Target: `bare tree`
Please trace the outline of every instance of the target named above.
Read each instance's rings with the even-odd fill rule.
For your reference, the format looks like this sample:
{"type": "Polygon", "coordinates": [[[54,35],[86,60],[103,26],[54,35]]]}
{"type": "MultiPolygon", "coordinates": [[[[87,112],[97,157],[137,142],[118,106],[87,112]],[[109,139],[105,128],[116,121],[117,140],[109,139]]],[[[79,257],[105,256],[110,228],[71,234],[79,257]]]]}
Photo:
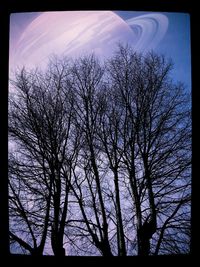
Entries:
{"type": "MultiPolygon", "coordinates": [[[[40,228],[42,228],[43,236],[40,247],[40,254],[43,250],[47,234],[47,229],[51,224],[51,242],[53,251],[55,255],[64,255],[63,241],[64,231],[67,212],[69,188],[69,182],[71,178],[70,166],[74,153],[73,146],[73,137],[68,138],[72,132],[71,124],[73,101],[70,97],[70,87],[68,82],[67,61],[57,62],[54,60],[49,66],[48,70],[44,75],[40,72],[28,72],[23,69],[17,76],[17,80],[13,83],[15,96],[10,99],[9,122],[9,130],[14,149],[13,158],[15,154],[14,164],[11,168],[10,187],[15,206],[20,218],[22,210],[22,197],[26,196],[27,206],[23,213],[31,235],[34,240],[34,246],[37,246],[34,236],[34,231],[31,227],[33,215],[36,221],[45,213],[44,223],[44,228],[40,219],[40,228]],[[37,213],[33,214],[30,202],[31,200],[37,209],[37,213]],[[11,182],[18,180],[18,194],[15,190],[16,186],[11,182]],[[40,203],[35,200],[40,197],[40,203]],[[18,166],[16,174],[15,165],[18,166]],[[30,214],[30,220],[26,215],[30,214]]],[[[11,238],[18,242],[19,240],[11,232],[11,238]]]]}
{"type": "MultiPolygon", "coordinates": [[[[115,89],[115,96],[119,104],[124,111],[123,128],[124,129],[121,135],[121,141],[124,147],[123,156],[123,160],[128,172],[131,191],[133,196],[137,222],[137,231],[138,255],[148,255],[150,252],[150,242],[157,229],[162,225],[156,251],[157,254],[161,242],[166,225],[170,220],[174,219],[179,209],[188,214],[189,210],[184,207],[190,200],[190,178],[191,148],[190,139],[191,135],[190,126],[189,101],[184,92],[184,88],[182,84],[175,85],[170,78],[171,63],[166,61],[165,58],[152,53],[145,55],[138,55],[129,48],[120,46],[118,52],[114,58],[110,60],[109,69],[112,85],[115,89]],[[165,209],[166,215],[162,214],[165,209]],[[170,209],[166,210],[170,204],[170,209]]],[[[176,221],[181,229],[182,219],[180,215],[176,221]]],[[[121,144],[117,149],[121,152],[121,144]]]]}
{"type": "MultiPolygon", "coordinates": [[[[113,179],[114,184],[113,189],[113,198],[116,213],[114,217],[116,221],[117,231],[117,238],[118,256],[126,256],[126,250],[124,230],[122,214],[121,205],[120,191],[124,191],[122,183],[120,183],[120,168],[122,157],[122,150],[120,149],[121,145],[121,128],[122,124],[121,124],[123,109],[119,108],[117,104],[118,104],[115,98],[111,88],[108,87],[104,93],[104,107],[101,118],[100,122],[98,135],[100,140],[102,144],[102,148],[101,150],[105,158],[108,163],[108,165],[111,170],[112,174],[110,174],[110,179],[113,179]]],[[[112,195],[112,190],[111,192],[107,192],[112,195]]]]}
{"type": "Polygon", "coordinates": [[[79,161],[79,168],[82,169],[81,180],[75,175],[75,183],[78,190],[79,194],[73,189],[75,195],[78,200],[84,221],[95,245],[104,256],[112,256],[111,247],[110,247],[108,231],[108,221],[105,202],[105,195],[103,189],[103,180],[101,172],[101,164],[103,164],[101,157],[101,151],[97,142],[97,132],[99,121],[99,117],[102,107],[102,102],[99,96],[104,87],[102,80],[103,74],[103,70],[98,61],[92,54],[91,56],[82,58],[74,62],[72,70],[74,80],[73,87],[76,97],[75,109],[76,111],[76,127],[81,129],[82,135],[81,141],[82,145],[81,150],[81,155],[79,161]],[[88,206],[83,203],[87,201],[91,203],[91,207],[89,215],[90,219],[87,216],[87,211],[83,208],[88,206]],[[85,194],[91,196],[89,197],[84,200],[85,194]],[[91,222],[91,217],[94,216],[94,222],[91,222]],[[86,187],[85,193],[83,191],[84,187],[86,187]]]}

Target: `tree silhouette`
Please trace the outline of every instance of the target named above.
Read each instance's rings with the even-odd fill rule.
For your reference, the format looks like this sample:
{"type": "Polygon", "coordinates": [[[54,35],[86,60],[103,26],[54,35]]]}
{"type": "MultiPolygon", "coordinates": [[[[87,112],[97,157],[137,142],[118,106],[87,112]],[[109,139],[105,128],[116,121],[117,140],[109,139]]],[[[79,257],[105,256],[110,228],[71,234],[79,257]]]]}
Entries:
{"type": "Polygon", "coordinates": [[[144,55],[136,53],[129,47],[120,46],[115,54],[103,64],[93,55],[81,57],[74,61],[66,58],[61,59],[53,58],[45,71],[30,71],[23,69],[17,73],[12,85],[9,102],[9,134],[10,138],[9,175],[9,194],[10,238],[13,251],[19,251],[17,245],[22,247],[21,253],[44,254],[48,249],[44,247],[50,246],[54,255],[63,256],[67,248],[67,255],[93,255],[114,256],[189,253],[190,231],[191,165],[191,133],[190,100],[183,85],[179,83],[175,83],[170,75],[173,63],[152,52],[144,55]]]}
{"type": "Polygon", "coordinates": [[[118,52],[114,58],[110,60],[109,71],[111,79],[111,85],[114,86],[115,97],[117,101],[116,105],[123,109],[123,117],[121,116],[122,125],[121,130],[121,143],[118,149],[122,154],[129,178],[130,186],[132,193],[136,216],[138,252],[139,255],[148,255],[150,252],[150,242],[154,234],[161,228],[159,239],[155,252],[157,254],[160,247],[160,243],[163,238],[163,231],[170,220],[175,220],[181,232],[184,228],[180,226],[185,220],[185,215],[188,221],[190,196],[190,180],[191,146],[190,115],[188,98],[184,92],[184,88],[182,84],[174,85],[170,78],[171,62],[167,62],[164,57],[158,56],[154,53],[150,53],[145,56],[139,55],[127,47],[120,47],[118,52]],[[179,216],[177,220],[175,218],[176,214],[181,208],[183,216],[179,216]],[[166,221],[162,222],[166,216],[166,221]]]}
{"type": "MultiPolygon", "coordinates": [[[[9,131],[12,142],[17,151],[11,155],[16,158],[9,162],[11,165],[10,188],[15,202],[16,202],[15,184],[11,184],[18,179],[18,191],[19,198],[17,203],[11,203],[10,208],[14,206],[18,213],[21,206],[23,195],[26,195],[26,209],[22,212],[29,215],[30,219],[26,218],[27,223],[30,224],[29,229],[31,235],[34,240],[34,246],[37,246],[34,236],[35,231],[31,227],[32,223],[40,222],[39,226],[34,226],[42,231],[43,238],[40,245],[41,249],[40,253],[44,252],[43,251],[48,229],[51,231],[51,242],[53,251],[55,255],[60,255],[64,254],[63,243],[64,230],[67,213],[69,186],[69,182],[71,178],[71,161],[73,160],[74,152],[73,147],[76,147],[76,142],[70,134],[72,130],[71,126],[72,110],[73,102],[70,96],[70,89],[68,81],[67,67],[66,62],[54,62],[50,64],[48,71],[44,74],[37,72],[28,72],[24,70],[17,74],[17,79],[14,83],[15,90],[14,91],[15,96],[10,98],[9,123],[9,131]],[[32,210],[32,205],[38,210],[35,215],[32,210]],[[45,212],[44,219],[44,226],[41,221],[41,218],[45,212]],[[36,202],[39,197],[39,203],[36,202]]],[[[18,242],[12,233],[11,238],[18,242]]]]}

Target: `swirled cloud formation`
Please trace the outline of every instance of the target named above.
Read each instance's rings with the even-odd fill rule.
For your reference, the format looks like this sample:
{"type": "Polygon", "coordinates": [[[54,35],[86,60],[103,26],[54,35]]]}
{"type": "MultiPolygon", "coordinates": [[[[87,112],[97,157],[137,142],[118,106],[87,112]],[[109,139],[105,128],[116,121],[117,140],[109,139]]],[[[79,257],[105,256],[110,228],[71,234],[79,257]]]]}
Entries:
{"type": "Polygon", "coordinates": [[[134,42],[135,38],[134,33],[123,19],[122,19],[113,12],[109,11],[72,11],[70,12],[45,12],[34,19],[26,28],[22,33],[20,39],[16,42],[11,58],[11,65],[22,64],[38,65],[47,60],[50,54],[77,56],[81,54],[94,52],[100,55],[108,56],[112,50],[116,42],[125,42],[129,41],[134,42]]]}
{"type": "Polygon", "coordinates": [[[131,27],[137,37],[134,44],[133,45],[136,50],[145,50],[154,49],[159,43],[162,40],[166,33],[168,28],[168,19],[165,15],[161,14],[151,13],[153,14],[148,14],[139,16],[126,20],[127,24],[131,27]]]}
{"type": "Polygon", "coordinates": [[[10,54],[10,64],[11,68],[17,66],[38,66],[46,63],[51,54],[62,55],[67,55],[71,57],[78,56],[82,54],[94,52],[100,57],[105,58],[111,55],[117,43],[129,43],[137,50],[142,51],[154,48],[164,36],[167,30],[168,20],[164,15],[155,13],[134,17],[125,21],[114,12],[110,11],[67,11],[65,12],[44,12],[31,21],[21,33],[20,37],[13,46],[11,39],[10,54]]]}

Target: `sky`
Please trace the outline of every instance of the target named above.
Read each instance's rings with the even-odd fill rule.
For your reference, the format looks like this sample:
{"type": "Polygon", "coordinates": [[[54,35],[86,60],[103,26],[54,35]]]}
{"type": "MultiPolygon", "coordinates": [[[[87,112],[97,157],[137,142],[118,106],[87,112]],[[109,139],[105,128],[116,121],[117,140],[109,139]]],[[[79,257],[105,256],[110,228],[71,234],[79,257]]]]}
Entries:
{"type": "Polygon", "coordinates": [[[174,80],[183,82],[186,86],[186,90],[191,90],[191,59],[190,36],[190,18],[189,14],[183,13],[170,13],[122,11],[68,11],[64,12],[45,12],[23,13],[12,13],[10,19],[10,46],[9,61],[10,73],[16,68],[24,65],[28,67],[43,66],[47,63],[49,56],[53,54],[76,57],[83,53],[88,53],[95,52],[99,57],[106,58],[112,55],[116,42],[128,43],[137,51],[145,53],[152,49],[156,52],[164,55],[168,58],[171,58],[174,63],[174,69],[172,73],[174,80]]]}
{"type": "Polygon", "coordinates": [[[133,46],[136,51],[145,53],[153,49],[157,53],[165,55],[167,58],[171,58],[174,63],[174,69],[172,73],[174,80],[183,82],[186,86],[187,91],[191,91],[191,65],[190,30],[190,18],[189,14],[182,13],[150,12],[112,11],[96,11],[82,12],[47,12],[19,13],[11,14],[10,21],[9,66],[10,74],[18,67],[25,66],[29,67],[46,66],[50,54],[66,55],[75,57],[82,53],[94,52],[104,59],[111,56],[115,48],[116,42],[123,42],[133,46]]]}

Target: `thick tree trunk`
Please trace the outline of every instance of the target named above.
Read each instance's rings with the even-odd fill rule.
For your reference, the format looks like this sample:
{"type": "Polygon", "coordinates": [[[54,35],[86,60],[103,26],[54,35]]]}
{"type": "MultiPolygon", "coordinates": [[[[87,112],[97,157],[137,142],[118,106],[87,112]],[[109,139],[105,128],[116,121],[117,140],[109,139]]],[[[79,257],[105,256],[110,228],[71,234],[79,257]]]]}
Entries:
{"type": "Polygon", "coordinates": [[[55,184],[53,200],[54,200],[54,220],[52,225],[51,240],[52,249],[55,256],[65,256],[65,250],[63,247],[63,235],[64,229],[62,226],[60,230],[60,226],[59,220],[60,216],[60,207],[61,189],[61,183],[60,176],[54,174],[54,178],[55,184]]]}
{"type": "Polygon", "coordinates": [[[102,241],[101,241],[97,243],[96,244],[97,248],[99,249],[102,254],[102,256],[107,257],[112,257],[113,255],[110,248],[110,244],[109,244],[108,240],[104,240],[102,241]]]}
{"type": "Polygon", "coordinates": [[[65,256],[65,249],[63,247],[63,238],[59,232],[54,230],[52,226],[51,242],[53,251],[53,252],[55,256],[65,256]]]}
{"type": "Polygon", "coordinates": [[[126,256],[126,250],[124,234],[122,218],[121,209],[120,198],[119,191],[118,174],[116,169],[114,172],[115,194],[116,202],[116,210],[117,224],[117,228],[118,246],[118,256],[126,256]]]}
{"type": "Polygon", "coordinates": [[[150,241],[153,235],[156,231],[156,220],[153,218],[151,218],[149,222],[147,221],[145,221],[143,225],[139,228],[137,232],[138,240],[138,255],[149,255],[150,251],[150,241]]]}
{"type": "Polygon", "coordinates": [[[138,254],[141,255],[149,255],[150,251],[150,241],[153,235],[156,231],[157,227],[156,215],[156,211],[153,192],[152,185],[151,177],[148,165],[148,160],[147,156],[145,156],[143,157],[145,172],[145,177],[147,186],[149,205],[150,210],[149,221],[147,218],[146,220],[138,229],[137,236],[138,234],[138,254]]]}

